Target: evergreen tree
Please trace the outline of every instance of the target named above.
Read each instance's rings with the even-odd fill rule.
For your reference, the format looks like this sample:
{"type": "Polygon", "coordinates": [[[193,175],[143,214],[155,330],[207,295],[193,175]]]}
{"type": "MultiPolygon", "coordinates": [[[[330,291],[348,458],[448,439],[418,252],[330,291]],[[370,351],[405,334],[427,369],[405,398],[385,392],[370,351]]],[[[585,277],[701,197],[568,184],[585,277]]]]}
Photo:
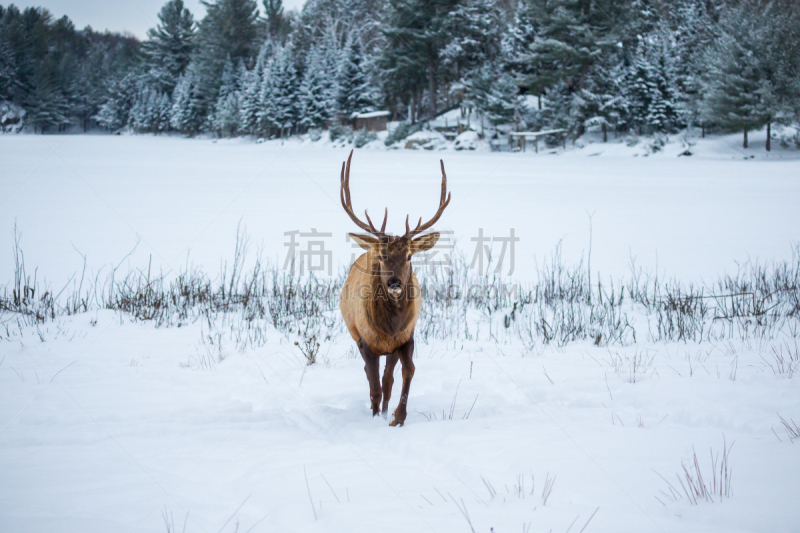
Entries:
{"type": "Polygon", "coordinates": [[[761,29],[758,33],[762,38],[758,49],[760,68],[760,76],[757,92],[759,100],[759,111],[767,125],[767,134],[766,151],[771,150],[771,127],[773,123],[788,124],[800,117],[800,52],[800,30],[797,25],[800,21],[800,9],[778,11],[773,3],[757,13],[756,24],[761,29]]]}
{"type": "Polygon", "coordinates": [[[253,134],[263,133],[260,124],[260,115],[262,108],[262,91],[268,65],[273,53],[273,46],[271,40],[266,40],[261,47],[254,68],[248,71],[246,70],[240,74],[241,92],[239,113],[240,119],[240,130],[253,134]]]}
{"type": "Polygon", "coordinates": [[[736,8],[730,8],[725,11],[721,20],[721,35],[707,52],[706,61],[707,74],[704,107],[705,117],[725,128],[743,131],[743,147],[748,148],[748,131],[762,127],[768,119],[761,104],[759,90],[763,88],[761,84],[762,68],[760,49],[764,42],[764,28],[757,24],[752,10],[753,4],[744,3],[736,8]]]}
{"type": "Polygon", "coordinates": [[[229,60],[224,68],[218,97],[212,118],[212,128],[221,136],[232,136],[236,134],[239,127],[241,98],[240,81],[241,72],[244,68],[242,63],[238,73],[235,71],[232,64],[229,60]]]}
{"type": "Polygon", "coordinates": [[[269,97],[270,101],[270,114],[269,119],[273,127],[277,128],[280,136],[291,134],[291,130],[297,126],[299,117],[299,104],[297,91],[298,81],[298,75],[294,65],[291,48],[286,47],[278,53],[271,73],[269,97]]]}
{"type": "Polygon", "coordinates": [[[640,129],[644,127],[649,130],[658,131],[671,131],[682,124],[681,115],[682,111],[678,93],[675,59],[670,53],[674,48],[670,46],[666,32],[662,32],[650,35],[640,43],[626,79],[625,91],[628,105],[628,124],[640,129]]]}
{"type": "Polygon", "coordinates": [[[335,88],[331,79],[330,73],[326,68],[326,63],[319,49],[315,48],[307,56],[307,64],[299,92],[300,114],[300,125],[306,128],[320,128],[331,121],[335,107],[335,88]]]}
{"type": "Polygon", "coordinates": [[[193,99],[202,117],[203,124],[211,114],[218,99],[221,79],[225,63],[229,58],[235,65],[241,60],[247,65],[251,64],[257,50],[256,38],[258,31],[257,22],[258,12],[255,0],[214,0],[204,2],[207,11],[205,16],[200,23],[197,38],[197,47],[192,64],[195,70],[196,84],[193,99]]]}
{"type": "Polygon", "coordinates": [[[350,119],[354,113],[373,111],[376,107],[375,92],[370,83],[365,69],[362,45],[359,38],[355,36],[350,38],[342,54],[341,62],[339,66],[337,79],[338,83],[336,101],[336,106],[339,116],[344,119],[350,119]]]}
{"type": "Polygon", "coordinates": [[[579,87],[590,65],[599,54],[595,36],[587,19],[587,15],[581,2],[573,0],[533,0],[530,17],[538,23],[537,38],[530,46],[521,59],[529,63],[535,72],[524,80],[524,84],[533,95],[541,95],[551,87],[564,83],[572,89],[579,87]]]}
{"type": "Polygon", "coordinates": [[[621,127],[627,127],[630,114],[630,102],[628,98],[629,94],[625,89],[627,69],[618,54],[609,54],[599,59],[593,66],[592,75],[588,77],[585,87],[581,89],[579,93],[581,113],[584,118],[584,126],[600,126],[603,133],[604,143],[608,138],[608,131],[610,127],[616,131],[621,127]]]}
{"type": "Polygon", "coordinates": [[[180,77],[173,93],[173,100],[170,118],[170,124],[173,129],[192,135],[200,132],[204,124],[205,118],[204,100],[199,81],[199,77],[191,65],[186,72],[180,77]]]}
{"type": "Polygon", "coordinates": [[[468,78],[473,70],[479,68],[486,63],[496,61],[502,50],[502,13],[496,2],[489,0],[469,0],[459,4],[448,14],[446,32],[449,39],[441,53],[443,66],[449,69],[447,79],[458,80],[468,78]]]}
{"type": "Polygon", "coordinates": [[[120,79],[111,81],[107,91],[108,94],[104,102],[100,107],[98,112],[95,118],[101,126],[113,131],[118,130],[128,125],[130,111],[135,102],[138,91],[138,84],[137,75],[130,73],[120,79]]]}
{"type": "Polygon", "coordinates": [[[17,68],[12,46],[8,41],[6,37],[5,26],[5,21],[3,17],[0,17],[0,102],[5,101],[12,101],[19,88],[19,83],[16,72],[17,68]]]}
{"type": "Polygon", "coordinates": [[[279,51],[275,55],[269,58],[264,66],[259,85],[258,102],[256,114],[257,121],[255,128],[258,133],[271,136],[273,128],[280,128],[277,124],[278,118],[276,84],[279,74],[280,66],[278,60],[279,51]]]}
{"type": "Polygon", "coordinates": [[[149,74],[161,90],[171,93],[177,83],[178,79],[185,71],[189,64],[192,54],[195,35],[195,25],[193,17],[190,11],[184,7],[183,0],[169,0],[164,5],[158,15],[160,22],[156,28],[148,30],[148,39],[142,47],[149,66],[149,74]]]}
{"type": "Polygon", "coordinates": [[[276,42],[284,42],[291,28],[289,19],[284,14],[283,0],[263,0],[265,17],[264,24],[266,32],[266,37],[276,42]]]}
{"type": "Polygon", "coordinates": [[[426,87],[426,96],[428,107],[428,115],[432,118],[436,116],[438,108],[437,95],[442,73],[443,61],[442,52],[450,39],[447,31],[449,14],[458,4],[458,0],[389,0],[390,8],[389,20],[383,31],[387,44],[383,50],[381,63],[387,71],[390,80],[389,91],[411,97],[418,105],[422,99],[419,88],[426,87]]]}
{"type": "MultiPolygon", "coordinates": [[[[533,64],[527,60],[527,54],[536,37],[536,30],[533,22],[530,17],[529,5],[524,1],[519,1],[516,6],[513,19],[503,36],[501,44],[503,61],[506,70],[512,73],[519,84],[523,86],[529,85],[535,70],[533,64]]],[[[539,107],[541,110],[541,98],[539,98],[539,107]]]]}
{"type": "Polygon", "coordinates": [[[487,118],[495,125],[512,123],[518,126],[521,115],[525,113],[519,94],[519,90],[512,75],[506,72],[503,72],[498,75],[496,73],[486,94],[485,101],[483,108],[487,118]]]}

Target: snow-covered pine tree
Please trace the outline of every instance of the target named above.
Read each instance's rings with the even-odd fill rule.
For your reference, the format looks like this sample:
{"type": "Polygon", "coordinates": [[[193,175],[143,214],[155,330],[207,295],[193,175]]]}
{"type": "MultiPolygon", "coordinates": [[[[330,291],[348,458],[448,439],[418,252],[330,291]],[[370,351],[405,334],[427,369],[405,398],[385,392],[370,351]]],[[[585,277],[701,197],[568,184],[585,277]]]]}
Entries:
{"type": "Polygon", "coordinates": [[[153,121],[154,110],[153,107],[153,97],[156,93],[152,87],[144,86],[138,91],[130,111],[128,124],[134,131],[142,133],[150,132],[153,121]]]}
{"type": "MultiPolygon", "coordinates": [[[[512,74],[519,85],[525,87],[534,87],[536,82],[532,78],[535,72],[535,66],[526,59],[530,45],[535,41],[536,31],[530,16],[530,10],[527,2],[521,1],[516,4],[513,19],[502,36],[501,47],[501,55],[503,59],[504,68],[512,74]]],[[[538,106],[541,110],[541,93],[534,93],[539,97],[538,106]]]]}
{"type": "Polygon", "coordinates": [[[255,134],[264,133],[260,126],[260,114],[263,108],[262,91],[267,69],[274,52],[274,46],[271,40],[267,39],[261,47],[253,68],[240,73],[241,94],[240,101],[240,131],[255,134]]]}
{"type": "Polygon", "coordinates": [[[767,135],[766,150],[771,151],[771,124],[789,124],[800,118],[800,27],[800,9],[795,8],[794,13],[783,13],[775,4],[771,4],[757,14],[757,25],[760,29],[761,42],[758,51],[760,58],[760,79],[757,91],[759,98],[759,109],[767,126],[767,135]]]}
{"type": "Polygon", "coordinates": [[[170,130],[170,119],[172,106],[172,102],[169,95],[165,93],[160,93],[156,105],[156,121],[154,125],[154,132],[158,133],[167,132],[170,130]]]}
{"type": "Polygon", "coordinates": [[[270,82],[271,89],[269,93],[271,114],[270,119],[272,125],[278,129],[279,136],[290,135],[292,131],[298,124],[299,114],[298,88],[299,84],[298,75],[294,65],[294,60],[291,47],[285,47],[277,54],[270,82]]]}
{"type": "Polygon", "coordinates": [[[8,41],[3,30],[4,21],[0,18],[0,102],[7,101],[13,101],[18,88],[19,82],[17,75],[16,59],[14,55],[12,46],[8,41]]]}
{"type": "Polygon", "coordinates": [[[687,123],[692,124],[700,120],[700,110],[702,98],[702,77],[704,73],[704,54],[715,38],[716,26],[714,19],[716,11],[715,2],[706,0],[678,0],[672,6],[669,12],[669,20],[664,23],[673,29],[671,33],[674,39],[675,47],[673,51],[676,81],[682,101],[687,123]]]}
{"type": "Polygon", "coordinates": [[[256,41],[258,30],[257,22],[258,12],[256,0],[210,0],[204,3],[206,7],[206,15],[200,23],[196,40],[197,48],[190,68],[194,68],[195,86],[195,107],[200,111],[203,127],[210,126],[210,116],[218,99],[223,69],[228,57],[235,65],[241,60],[249,64],[258,51],[256,41]]]}
{"type": "Polygon", "coordinates": [[[469,78],[472,72],[488,62],[495,62],[501,53],[503,22],[502,24],[503,13],[496,2],[488,0],[470,0],[459,4],[448,14],[446,32],[449,38],[441,53],[443,66],[449,71],[445,73],[448,79],[460,81],[469,78]]]}
{"type": "Polygon", "coordinates": [[[135,102],[136,96],[138,92],[138,77],[134,73],[130,73],[117,80],[111,80],[107,92],[107,96],[104,102],[100,107],[98,112],[95,118],[100,125],[112,131],[118,130],[126,126],[128,123],[130,111],[135,102]]]}
{"type": "Polygon", "coordinates": [[[607,142],[609,130],[617,131],[621,127],[625,127],[629,114],[629,102],[624,89],[624,83],[627,70],[619,55],[611,53],[599,58],[592,67],[591,75],[587,77],[585,85],[579,92],[581,113],[584,118],[584,126],[599,126],[603,134],[603,141],[607,142]]]}
{"type": "Polygon", "coordinates": [[[375,90],[370,83],[364,65],[363,46],[358,35],[351,35],[342,53],[341,60],[338,70],[337,85],[336,107],[339,118],[347,120],[351,119],[354,113],[373,111],[376,107],[375,90]]]}
{"type": "Polygon", "coordinates": [[[222,78],[218,96],[211,119],[212,123],[212,127],[217,134],[221,136],[234,136],[237,132],[240,125],[240,112],[241,94],[239,78],[241,69],[237,72],[234,68],[232,62],[228,59],[223,70],[222,78]]]}
{"type": "Polygon", "coordinates": [[[258,104],[256,112],[256,124],[255,128],[258,134],[270,137],[275,129],[280,128],[277,124],[277,113],[276,82],[279,75],[279,62],[278,57],[282,50],[277,50],[274,55],[268,58],[265,63],[259,84],[258,100],[258,104]]]}
{"type": "MultiPolygon", "coordinates": [[[[507,72],[495,72],[494,77],[485,98],[485,106],[483,110],[488,118],[494,125],[505,124],[513,124],[518,127],[520,118],[525,113],[519,93],[519,89],[512,75],[507,72]]],[[[490,67],[489,71],[495,70],[490,67]]]]}
{"type": "Polygon", "coordinates": [[[683,125],[682,114],[682,104],[677,83],[677,71],[672,53],[676,48],[672,45],[668,31],[664,28],[643,37],[640,41],[625,80],[624,90],[628,108],[627,120],[630,126],[636,127],[639,133],[643,130],[649,131],[672,131],[683,125]]]}
{"type": "Polygon", "coordinates": [[[759,91],[762,78],[762,56],[759,49],[764,43],[764,30],[758,23],[756,2],[744,2],[736,7],[727,7],[723,13],[720,22],[721,34],[706,54],[705,98],[703,104],[704,117],[713,122],[727,129],[743,131],[743,147],[748,148],[748,131],[762,127],[768,119],[761,104],[759,91]]]}
{"type": "Polygon", "coordinates": [[[538,95],[563,82],[570,87],[579,87],[581,75],[599,54],[597,40],[587,19],[587,14],[582,3],[574,0],[531,0],[532,10],[530,16],[537,24],[537,39],[528,47],[528,51],[521,59],[535,68],[534,74],[529,77],[527,85],[532,94],[538,95]]]}
{"type": "Polygon", "coordinates": [[[193,135],[201,131],[205,119],[203,98],[198,82],[198,76],[191,64],[184,74],[180,77],[173,93],[172,106],[170,118],[170,124],[172,128],[186,134],[193,135]]]}
{"type": "Polygon", "coordinates": [[[158,15],[159,23],[156,28],[148,29],[148,39],[142,45],[148,68],[148,76],[157,86],[160,91],[165,91],[171,94],[180,76],[184,73],[190,62],[194,44],[195,32],[195,24],[191,12],[185,7],[182,0],[168,0],[164,5],[158,15]]]}
{"type": "Polygon", "coordinates": [[[302,82],[299,89],[300,125],[305,128],[321,128],[332,120],[335,107],[335,89],[323,55],[319,48],[313,48],[307,56],[307,63],[302,82]]]}

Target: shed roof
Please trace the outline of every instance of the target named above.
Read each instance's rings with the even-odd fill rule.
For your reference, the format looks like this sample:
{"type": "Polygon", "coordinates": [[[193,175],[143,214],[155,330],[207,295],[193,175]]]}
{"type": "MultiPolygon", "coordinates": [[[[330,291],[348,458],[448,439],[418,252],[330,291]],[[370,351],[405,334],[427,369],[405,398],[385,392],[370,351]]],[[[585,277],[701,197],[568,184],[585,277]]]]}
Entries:
{"type": "Polygon", "coordinates": [[[380,117],[389,115],[391,111],[374,111],[372,112],[361,113],[355,114],[355,118],[359,118],[363,119],[380,117]]]}

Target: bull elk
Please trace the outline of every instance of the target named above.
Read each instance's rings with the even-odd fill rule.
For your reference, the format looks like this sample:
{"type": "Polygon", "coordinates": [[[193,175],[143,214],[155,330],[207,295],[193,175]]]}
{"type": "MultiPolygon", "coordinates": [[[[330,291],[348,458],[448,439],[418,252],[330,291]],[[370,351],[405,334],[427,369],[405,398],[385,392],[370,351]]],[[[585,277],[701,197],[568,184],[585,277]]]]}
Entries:
{"type": "Polygon", "coordinates": [[[416,236],[432,227],[439,219],[450,201],[444,165],[441,161],[442,179],[440,204],[436,214],[423,225],[422,218],[412,231],[406,217],[406,233],[400,236],[389,236],[385,231],[388,214],[387,208],[380,230],[376,230],[365,209],[366,224],[357,217],[352,206],[349,187],[350,167],[353,151],[342,166],[340,192],[342,206],[355,224],[370,235],[348,234],[365,251],[352,265],[342,291],[340,309],[349,332],[357,344],[365,364],[365,370],[369,384],[373,417],[380,412],[386,416],[394,379],[393,374],[398,358],[401,362],[403,383],[400,399],[391,426],[402,426],[407,416],[406,409],[410,385],[415,369],[412,359],[414,348],[414,330],[421,309],[420,287],[412,268],[411,259],[414,254],[431,249],[441,237],[439,233],[416,236]],[[379,376],[379,362],[382,355],[387,356],[382,385],[379,376]]]}

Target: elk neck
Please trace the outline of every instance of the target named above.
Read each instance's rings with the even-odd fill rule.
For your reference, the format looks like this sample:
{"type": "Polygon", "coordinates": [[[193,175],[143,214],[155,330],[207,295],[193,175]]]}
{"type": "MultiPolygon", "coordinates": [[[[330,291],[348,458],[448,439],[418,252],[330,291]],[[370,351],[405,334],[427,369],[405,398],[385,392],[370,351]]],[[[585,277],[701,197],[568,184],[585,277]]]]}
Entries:
{"type": "MultiPolygon", "coordinates": [[[[371,288],[370,297],[366,303],[367,312],[371,319],[373,324],[386,334],[391,335],[404,330],[409,323],[414,319],[413,310],[409,296],[408,286],[405,286],[401,296],[397,298],[390,296],[389,292],[380,275],[380,264],[377,258],[370,252],[369,257],[371,274],[370,279],[371,288]]],[[[413,277],[413,270],[409,275],[407,285],[411,284],[413,277]]]]}

